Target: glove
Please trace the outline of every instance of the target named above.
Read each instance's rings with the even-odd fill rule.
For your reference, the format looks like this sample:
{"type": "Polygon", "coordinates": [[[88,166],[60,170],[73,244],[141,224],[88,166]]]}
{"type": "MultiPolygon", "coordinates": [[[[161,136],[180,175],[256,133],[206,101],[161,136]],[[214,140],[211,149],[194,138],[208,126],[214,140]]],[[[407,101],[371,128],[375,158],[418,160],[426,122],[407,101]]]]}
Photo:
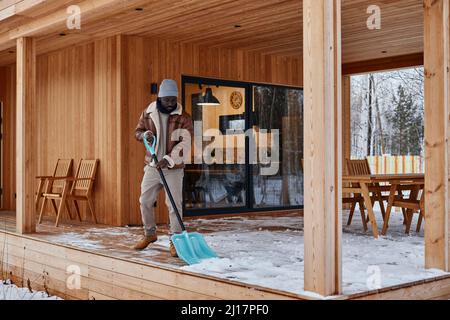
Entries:
{"type": "Polygon", "coordinates": [[[163,169],[168,168],[169,164],[168,160],[164,158],[165,159],[160,160],[156,165],[156,168],[161,169],[163,169]]]}
{"type": "Polygon", "coordinates": [[[145,136],[147,136],[147,140],[150,145],[152,145],[154,138],[154,136],[152,132],[151,131],[147,131],[142,134],[142,139],[145,139],[145,136]]]}

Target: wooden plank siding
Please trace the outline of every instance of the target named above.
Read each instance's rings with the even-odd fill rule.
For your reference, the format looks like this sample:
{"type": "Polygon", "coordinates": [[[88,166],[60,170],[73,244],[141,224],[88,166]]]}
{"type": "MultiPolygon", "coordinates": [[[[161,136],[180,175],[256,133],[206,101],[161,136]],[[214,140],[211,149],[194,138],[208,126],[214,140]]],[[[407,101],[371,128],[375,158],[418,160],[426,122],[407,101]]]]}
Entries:
{"type": "Polygon", "coordinates": [[[366,292],[350,295],[345,298],[353,300],[448,300],[450,297],[450,276],[443,276],[414,282],[366,292]]]}
{"type": "Polygon", "coordinates": [[[211,277],[156,265],[149,263],[145,264],[93,253],[83,250],[60,245],[26,236],[21,236],[0,230],[0,257],[4,257],[1,263],[0,273],[14,279],[17,284],[26,286],[27,280],[30,280],[32,288],[36,290],[46,290],[51,294],[67,299],[194,299],[236,299],[240,300],[255,299],[311,299],[309,297],[211,277]],[[76,267],[80,271],[81,289],[69,289],[66,284],[70,274],[68,266],[76,267]]]}
{"type": "Polygon", "coordinates": [[[373,72],[377,72],[393,70],[405,68],[416,67],[422,66],[424,62],[424,57],[423,53],[412,54],[392,57],[386,58],[376,59],[369,61],[363,61],[351,63],[343,64],[342,69],[343,75],[354,75],[368,73],[373,72]]]}
{"type": "MultiPolygon", "coordinates": [[[[126,202],[128,220],[135,224],[140,221],[138,201],[140,190],[137,182],[141,180],[142,174],[143,149],[141,145],[135,142],[132,133],[137,123],[138,117],[148,103],[157,97],[150,95],[150,83],[155,82],[159,83],[166,77],[175,79],[178,83],[181,93],[181,74],[231,79],[235,80],[265,82],[301,86],[302,82],[301,76],[302,70],[301,61],[284,57],[276,57],[228,49],[214,49],[185,44],[184,45],[167,41],[131,36],[125,39],[128,50],[126,64],[128,89],[125,95],[129,117],[126,124],[127,140],[124,144],[127,149],[125,153],[129,155],[125,176],[129,181],[129,202],[126,202]]],[[[158,212],[159,221],[167,223],[167,216],[164,204],[158,212]]],[[[163,191],[157,203],[164,203],[164,195],[163,191]]]]}
{"type": "Polygon", "coordinates": [[[0,99],[3,103],[2,142],[2,175],[1,186],[3,190],[2,197],[2,208],[7,209],[15,209],[15,197],[16,183],[15,174],[14,174],[16,165],[15,160],[16,159],[15,154],[16,107],[16,65],[9,65],[11,66],[0,67],[0,99]]]}
{"type": "MultiPolygon", "coordinates": [[[[298,295],[209,277],[200,275],[196,275],[179,270],[164,268],[155,265],[132,262],[86,251],[59,245],[27,236],[20,236],[0,231],[0,257],[4,257],[0,264],[0,274],[4,276],[8,275],[17,285],[26,287],[29,279],[33,290],[47,291],[52,295],[71,300],[88,299],[104,300],[119,299],[254,299],[313,299],[314,297],[298,295]],[[66,268],[71,265],[79,267],[81,274],[81,288],[77,290],[69,289],[66,284],[69,275],[66,268]],[[3,254],[3,250],[9,254],[7,259],[3,254]]],[[[448,299],[450,295],[450,279],[447,275],[366,292],[333,297],[337,299],[364,300],[413,299],[448,299]]]]}
{"type": "MultiPolygon", "coordinates": [[[[100,158],[100,164],[94,194],[95,209],[100,223],[113,225],[136,224],[141,222],[139,206],[140,183],[142,176],[144,148],[134,140],[133,132],[140,114],[149,103],[157,97],[150,94],[150,82],[160,82],[165,78],[175,78],[181,88],[181,74],[302,86],[302,61],[298,59],[252,53],[239,50],[211,48],[135,36],[114,36],[86,44],[52,52],[37,57],[37,79],[36,83],[37,97],[37,174],[50,174],[58,158],[74,158],[77,163],[82,158],[100,158]]],[[[15,210],[14,181],[11,175],[15,136],[11,135],[9,128],[14,117],[14,95],[8,94],[16,88],[9,82],[0,91],[0,99],[4,100],[4,130],[8,143],[3,155],[3,162],[11,169],[4,172],[4,210],[15,210]]],[[[5,81],[15,76],[11,66],[0,68],[0,73],[5,81]]],[[[157,210],[159,223],[168,222],[164,204],[157,210]]],[[[81,203],[83,219],[91,219],[86,210],[85,204],[81,203]]],[[[158,203],[164,203],[162,192],[158,203]]]]}
{"type": "MultiPolygon", "coordinates": [[[[119,34],[134,35],[148,37],[158,37],[176,42],[189,43],[214,47],[224,47],[268,54],[298,57],[302,55],[302,0],[296,0],[231,0],[211,0],[207,2],[199,0],[181,0],[170,3],[170,7],[163,1],[127,0],[92,0],[76,1],[83,13],[81,30],[68,30],[66,24],[68,0],[53,0],[47,2],[43,8],[39,5],[31,8],[26,17],[18,16],[4,20],[0,32],[0,50],[14,47],[13,37],[30,36],[38,37],[38,54],[84,42],[119,34]],[[60,32],[65,32],[68,36],[60,37],[60,32]],[[135,11],[138,6],[144,10],[135,11]],[[235,28],[238,23],[241,27],[235,28]]],[[[372,3],[366,0],[344,0],[342,4],[343,19],[343,62],[348,63],[423,53],[423,37],[422,0],[381,1],[377,3],[382,11],[382,29],[370,31],[367,27],[367,9],[372,3]]],[[[0,64],[11,63],[13,58],[7,51],[0,52],[0,64]]]]}

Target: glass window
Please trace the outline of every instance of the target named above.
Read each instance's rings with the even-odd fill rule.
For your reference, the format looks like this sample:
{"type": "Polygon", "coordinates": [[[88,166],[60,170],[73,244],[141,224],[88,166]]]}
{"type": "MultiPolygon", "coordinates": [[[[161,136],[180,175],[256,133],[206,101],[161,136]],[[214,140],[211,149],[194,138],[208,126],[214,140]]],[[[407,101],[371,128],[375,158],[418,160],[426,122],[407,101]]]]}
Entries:
{"type": "Polygon", "coordinates": [[[192,164],[187,166],[185,173],[184,203],[186,209],[226,208],[235,207],[245,207],[247,203],[246,169],[245,160],[246,155],[245,144],[245,131],[246,127],[245,112],[245,88],[219,85],[208,86],[200,84],[186,83],[184,87],[185,97],[185,110],[192,115],[196,132],[193,142],[193,153],[192,164]],[[219,101],[221,105],[199,105],[200,101],[208,87],[219,101]]]}
{"type": "Polygon", "coordinates": [[[302,168],[303,150],[303,91],[299,89],[293,89],[271,86],[253,86],[253,105],[252,122],[255,132],[259,132],[258,148],[262,148],[261,140],[270,142],[271,146],[268,152],[272,161],[266,164],[260,158],[258,163],[252,165],[253,181],[253,208],[303,206],[303,172],[302,168]],[[270,133],[271,138],[265,137],[261,138],[261,132],[265,132],[270,133]],[[266,173],[261,169],[271,167],[266,173]],[[278,139],[273,138],[278,130],[278,139]],[[278,159],[278,163],[272,163],[278,159]]]}
{"type": "Polygon", "coordinates": [[[195,132],[193,139],[191,164],[186,166],[184,184],[184,207],[186,215],[239,212],[298,207],[303,206],[303,89],[230,81],[189,77],[183,77],[183,101],[186,112],[193,116],[195,132]],[[207,105],[201,104],[207,91],[218,100],[218,105],[207,105]]]}

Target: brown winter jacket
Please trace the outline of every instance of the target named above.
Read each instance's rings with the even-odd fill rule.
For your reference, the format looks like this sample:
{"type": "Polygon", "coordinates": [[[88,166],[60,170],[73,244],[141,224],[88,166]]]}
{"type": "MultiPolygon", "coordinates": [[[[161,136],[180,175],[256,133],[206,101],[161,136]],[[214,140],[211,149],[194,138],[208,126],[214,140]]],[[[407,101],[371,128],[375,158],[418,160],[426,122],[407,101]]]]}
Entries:
{"type": "MultiPolygon", "coordinates": [[[[178,104],[177,109],[170,114],[167,127],[168,131],[166,137],[167,144],[166,149],[167,154],[164,158],[168,160],[169,164],[169,169],[175,169],[184,168],[185,164],[182,162],[175,160],[183,159],[183,150],[189,151],[190,155],[191,144],[191,140],[193,137],[193,123],[192,119],[188,114],[184,112],[181,104],[178,104]]],[[[150,104],[142,113],[140,117],[139,122],[135,130],[135,137],[138,141],[143,142],[143,136],[146,131],[150,131],[150,135],[158,137],[159,135],[160,126],[158,112],[155,101],[150,104]]],[[[149,165],[153,162],[151,155],[147,150],[145,158],[145,164],[149,165]]],[[[158,152],[158,144],[156,147],[156,152],[158,152]]]]}

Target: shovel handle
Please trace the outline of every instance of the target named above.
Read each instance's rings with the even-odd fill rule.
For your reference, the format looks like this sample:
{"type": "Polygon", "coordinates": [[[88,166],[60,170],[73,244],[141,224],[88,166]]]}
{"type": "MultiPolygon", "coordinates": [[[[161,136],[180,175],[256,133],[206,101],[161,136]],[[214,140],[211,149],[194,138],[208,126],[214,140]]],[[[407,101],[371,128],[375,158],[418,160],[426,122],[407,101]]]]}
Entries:
{"type": "MultiPolygon", "coordinates": [[[[181,227],[182,231],[186,231],[186,229],[183,222],[180,214],[174,200],[171,192],[168,185],[163,172],[161,168],[157,168],[166,191],[167,196],[168,196],[173,209],[175,211],[177,219],[181,227]]],[[[149,151],[153,158],[156,164],[159,162],[156,155],[156,150],[155,150],[157,138],[158,137],[154,136],[153,139],[151,147],[147,140],[147,135],[145,132],[144,137],[144,144],[147,150],[149,151]]]]}
{"type": "MultiPolygon", "coordinates": [[[[166,191],[167,195],[168,196],[173,209],[175,211],[177,219],[181,227],[182,231],[186,231],[186,229],[174,200],[172,194],[170,190],[163,172],[161,168],[157,168],[166,191]]],[[[155,163],[159,163],[156,155],[152,155],[155,161],[155,163]]]]}

